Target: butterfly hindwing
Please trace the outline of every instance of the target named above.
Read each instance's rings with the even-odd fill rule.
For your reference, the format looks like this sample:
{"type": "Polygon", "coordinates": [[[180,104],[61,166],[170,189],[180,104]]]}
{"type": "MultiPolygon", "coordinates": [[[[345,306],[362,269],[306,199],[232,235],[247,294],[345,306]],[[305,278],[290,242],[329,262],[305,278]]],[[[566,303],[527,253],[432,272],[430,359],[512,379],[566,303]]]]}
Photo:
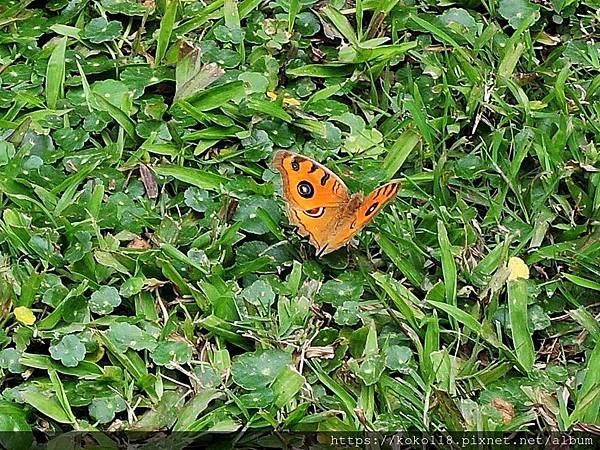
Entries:
{"type": "Polygon", "coordinates": [[[370,222],[381,210],[388,202],[394,199],[400,187],[400,182],[396,181],[392,181],[385,184],[376,189],[366,197],[359,208],[355,217],[355,222],[352,227],[354,229],[360,230],[370,222]]]}
{"type": "Polygon", "coordinates": [[[340,215],[333,232],[330,232],[326,244],[326,248],[320,247],[317,252],[321,256],[331,252],[345,245],[363,228],[372,221],[385,205],[395,197],[400,187],[400,183],[395,180],[378,188],[370,194],[363,200],[355,205],[353,205],[355,197],[350,201],[347,211],[340,215]]]}

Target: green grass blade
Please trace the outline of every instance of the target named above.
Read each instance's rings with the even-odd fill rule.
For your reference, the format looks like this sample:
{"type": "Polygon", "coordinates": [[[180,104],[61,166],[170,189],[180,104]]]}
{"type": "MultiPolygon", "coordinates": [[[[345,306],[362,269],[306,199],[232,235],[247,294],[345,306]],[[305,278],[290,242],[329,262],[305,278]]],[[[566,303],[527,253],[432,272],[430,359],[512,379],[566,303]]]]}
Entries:
{"type": "Polygon", "coordinates": [[[411,129],[407,129],[397,138],[385,157],[383,164],[383,168],[385,171],[387,179],[392,179],[400,169],[413,150],[417,147],[421,137],[419,133],[411,129]]]}
{"type": "Polygon", "coordinates": [[[336,28],[348,42],[356,46],[358,45],[358,39],[353,27],[345,16],[339,11],[331,5],[327,5],[321,10],[325,15],[333,24],[336,28]]]}
{"type": "Polygon", "coordinates": [[[535,359],[535,351],[531,334],[528,323],[528,313],[527,309],[528,301],[527,281],[522,278],[517,280],[508,282],[508,307],[511,326],[512,339],[517,359],[523,369],[527,372],[531,372],[535,359]]]}
{"type": "Polygon", "coordinates": [[[66,36],[59,39],[50,56],[47,67],[45,88],[46,94],[46,103],[49,109],[55,109],[58,100],[63,94],[63,88],[65,77],[65,56],[67,40],[66,36]]]}
{"type": "Polygon", "coordinates": [[[205,189],[216,191],[219,191],[222,185],[227,182],[227,178],[217,174],[202,170],[171,165],[161,165],[154,168],[155,173],[160,176],[168,176],[173,177],[185,183],[205,189]]]}
{"type": "Polygon", "coordinates": [[[101,96],[96,93],[92,93],[94,100],[100,104],[125,131],[132,139],[137,140],[137,136],[135,132],[135,125],[129,116],[119,108],[114,105],[101,96]]]}
{"type": "Polygon", "coordinates": [[[452,251],[452,247],[450,243],[445,225],[440,219],[437,223],[438,239],[440,247],[440,254],[445,290],[445,294],[446,302],[451,305],[456,306],[457,278],[457,270],[456,265],[452,251]]]}
{"type": "Polygon", "coordinates": [[[166,0],[166,6],[164,14],[160,24],[159,33],[157,41],[157,46],[155,56],[155,64],[160,65],[167,51],[173,31],[178,8],[179,0],[166,0]]]}

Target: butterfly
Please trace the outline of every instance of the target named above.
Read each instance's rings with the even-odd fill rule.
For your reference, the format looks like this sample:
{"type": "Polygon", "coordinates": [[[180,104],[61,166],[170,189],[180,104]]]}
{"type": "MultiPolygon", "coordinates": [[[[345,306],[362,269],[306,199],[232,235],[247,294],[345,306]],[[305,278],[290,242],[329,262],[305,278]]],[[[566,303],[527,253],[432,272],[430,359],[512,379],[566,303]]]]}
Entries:
{"type": "Polygon", "coordinates": [[[283,197],[287,205],[288,215],[291,223],[298,227],[298,233],[304,237],[308,236],[310,242],[317,250],[317,257],[323,256],[340,248],[346,244],[377,215],[384,205],[395,197],[400,187],[399,181],[392,181],[379,187],[365,198],[361,192],[352,194],[341,179],[329,169],[307,157],[284,150],[279,150],[274,156],[272,165],[282,176],[283,197]]]}

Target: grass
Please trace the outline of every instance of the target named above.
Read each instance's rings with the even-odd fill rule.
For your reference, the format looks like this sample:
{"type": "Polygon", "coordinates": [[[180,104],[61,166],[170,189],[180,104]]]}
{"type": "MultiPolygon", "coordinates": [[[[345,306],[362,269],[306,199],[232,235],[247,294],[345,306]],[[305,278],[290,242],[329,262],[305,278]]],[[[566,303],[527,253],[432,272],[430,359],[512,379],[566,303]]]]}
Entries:
{"type": "Polygon", "coordinates": [[[317,3],[310,0],[217,0],[209,4],[180,0],[54,0],[50,2],[8,1],[0,5],[0,285],[0,430],[23,431],[0,436],[8,448],[27,449],[39,432],[92,431],[98,444],[110,445],[111,430],[230,431],[224,439],[247,445],[273,431],[445,430],[516,431],[588,430],[600,425],[600,152],[600,56],[598,3],[593,0],[540,2],[505,0],[436,6],[435,2],[371,1],[317,3]],[[280,195],[280,179],[268,164],[277,148],[287,148],[322,162],[342,176],[352,191],[368,191],[395,177],[403,180],[400,195],[349,247],[322,258],[288,225],[280,195]]]}

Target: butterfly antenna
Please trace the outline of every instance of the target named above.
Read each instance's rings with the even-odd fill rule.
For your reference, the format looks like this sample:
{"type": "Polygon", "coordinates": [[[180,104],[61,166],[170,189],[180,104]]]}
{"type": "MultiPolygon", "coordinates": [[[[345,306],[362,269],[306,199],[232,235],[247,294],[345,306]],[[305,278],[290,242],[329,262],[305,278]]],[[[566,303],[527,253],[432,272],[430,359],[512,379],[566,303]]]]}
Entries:
{"type": "Polygon", "coordinates": [[[329,245],[327,243],[326,245],[319,249],[317,253],[316,252],[316,257],[320,258],[323,254],[326,249],[327,249],[329,245]]]}

